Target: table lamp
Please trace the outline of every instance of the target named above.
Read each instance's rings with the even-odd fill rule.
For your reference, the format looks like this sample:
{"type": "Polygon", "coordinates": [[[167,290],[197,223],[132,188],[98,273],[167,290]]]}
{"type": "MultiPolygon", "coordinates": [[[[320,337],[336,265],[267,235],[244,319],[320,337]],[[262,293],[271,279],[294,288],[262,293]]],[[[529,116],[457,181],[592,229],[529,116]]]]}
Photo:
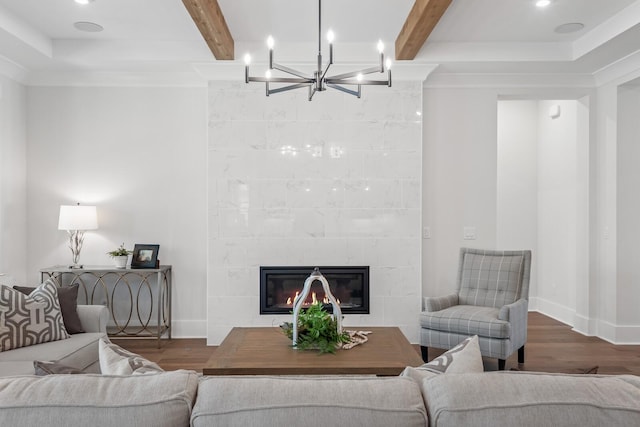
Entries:
{"type": "Polygon", "coordinates": [[[87,230],[94,230],[98,228],[97,223],[97,215],[95,206],[82,206],[78,203],[77,205],[61,205],[60,208],[58,230],[67,230],[69,238],[69,247],[72,253],[72,260],[73,264],[68,268],[83,268],[78,262],[84,239],[84,232],[87,230]]]}

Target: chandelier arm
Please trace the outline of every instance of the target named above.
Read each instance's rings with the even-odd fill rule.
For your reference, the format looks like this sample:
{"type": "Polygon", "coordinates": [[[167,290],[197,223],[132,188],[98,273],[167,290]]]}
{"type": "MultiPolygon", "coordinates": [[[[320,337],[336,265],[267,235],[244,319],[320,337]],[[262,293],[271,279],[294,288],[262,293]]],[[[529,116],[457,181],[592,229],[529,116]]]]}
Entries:
{"type": "Polygon", "coordinates": [[[346,93],[357,97],[358,98],[362,97],[361,96],[361,87],[362,86],[358,85],[358,89],[357,91],[335,84],[331,84],[327,83],[327,87],[329,87],[346,93]]]}
{"type": "Polygon", "coordinates": [[[368,80],[346,79],[339,79],[327,78],[325,81],[327,85],[331,84],[336,85],[336,84],[341,85],[383,85],[388,86],[390,81],[386,80],[368,80]]]}
{"type": "Polygon", "coordinates": [[[277,63],[273,63],[272,68],[283,72],[297,76],[304,79],[310,79],[312,78],[302,72],[277,63]]]}
{"type": "Polygon", "coordinates": [[[323,73],[322,72],[321,80],[325,80],[326,75],[329,69],[332,64],[332,62],[329,62],[326,67],[323,73]]]}
{"type": "Polygon", "coordinates": [[[298,78],[276,77],[267,78],[265,77],[249,77],[249,82],[255,82],[278,83],[291,83],[310,84],[314,83],[314,79],[304,78],[298,78]]]}
{"type": "Polygon", "coordinates": [[[327,77],[327,80],[332,79],[332,80],[339,79],[343,79],[348,78],[355,77],[359,74],[363,74],[361,75],[368,74],[377,73],[381,72],[379,67],[371,67],[361,70],[355,71],[327,77]]]}
{"type": "Polygon", "coordinates": [[[268,92],[269,95],[272,94],[283,92],[300,88],[306,87],[310,85],[309,83],[298,83],[300,84],[296,84],[277,88],[273,89],[269,89],[268,92]]]}
{"type": "Polygon", "coordinates": [[[309,88],[308,100],[311,101],[314,95],[317,91],[317,90],[315,87],[315,85],[310,85],[309,88]]]}

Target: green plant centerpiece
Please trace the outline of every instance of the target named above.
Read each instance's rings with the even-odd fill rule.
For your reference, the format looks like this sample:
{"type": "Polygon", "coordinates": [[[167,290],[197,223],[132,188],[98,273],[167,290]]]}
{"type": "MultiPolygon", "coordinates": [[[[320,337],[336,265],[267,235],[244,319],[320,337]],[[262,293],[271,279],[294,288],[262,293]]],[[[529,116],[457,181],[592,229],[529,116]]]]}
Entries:
{"type": "MultiPolygon", "coordinates": [[[[341,344],[349,342],[350,338],[346,332],[338,333],[337,328],[337,323],[333,316],[319,303],[312,304],[298,315],[298,333],[297,348],[303,350],[310,349],[317,350],[321,353],[335,353],[335,351],[341,344]]],[[[280,326],[287,336],[291,339],[293,338],[293,326],[291,322],[286,322],[280,326]]]]}
{"type": "Polygon", "coordinates": [[[127,256],[132,253],[132,251],[125,249],[124,244],[123,242],[117,249],[107,252],[107,254],[113,258],[121,256],[127,256]]]}

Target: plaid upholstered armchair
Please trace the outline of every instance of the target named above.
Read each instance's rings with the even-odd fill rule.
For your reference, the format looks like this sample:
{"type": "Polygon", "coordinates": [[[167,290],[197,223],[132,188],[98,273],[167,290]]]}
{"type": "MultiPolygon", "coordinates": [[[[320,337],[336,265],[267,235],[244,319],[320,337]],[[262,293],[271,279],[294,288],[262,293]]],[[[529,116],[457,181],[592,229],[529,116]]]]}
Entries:
{"type": "Polygon", "coordinates": [[[504,370],[506,359],[518,349],[518,363],[524,363],[524,348],[527,338],[527,320],[529,283],[531,263],[531,251],[499,251],[461,248],[457,280],[457,292],[446,296],[433,298],[425,297],[423,311],[420,316],[421,331],[420,340],[423,360],[427,361],[429,347],[450,349],[469,336],[478,335],[481,354],[486,357],[497,358],[499,369],[504,370]]]}

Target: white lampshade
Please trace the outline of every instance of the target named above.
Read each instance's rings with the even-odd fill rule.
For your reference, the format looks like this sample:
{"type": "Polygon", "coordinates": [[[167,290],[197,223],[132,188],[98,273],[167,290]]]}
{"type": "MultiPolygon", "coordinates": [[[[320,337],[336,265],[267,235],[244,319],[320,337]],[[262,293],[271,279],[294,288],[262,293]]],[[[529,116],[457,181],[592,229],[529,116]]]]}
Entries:
{"type": "Polygon", "coordinates": [[[97,214],[95,206],[67,205],[61,205],[60,208],[58,228],[60,230],[93,230],[98,228],[97,221],[97,214]]]}

